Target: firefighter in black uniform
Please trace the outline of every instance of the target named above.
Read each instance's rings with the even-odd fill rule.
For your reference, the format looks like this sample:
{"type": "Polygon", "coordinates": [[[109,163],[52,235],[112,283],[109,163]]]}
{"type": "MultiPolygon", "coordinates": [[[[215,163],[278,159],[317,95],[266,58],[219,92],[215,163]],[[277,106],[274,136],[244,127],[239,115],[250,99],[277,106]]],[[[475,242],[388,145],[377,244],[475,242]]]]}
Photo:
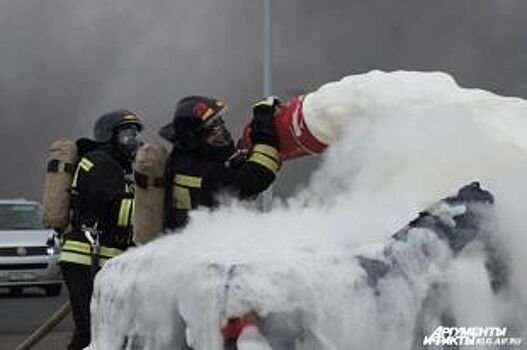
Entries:
{"type": "Polygon", "coordinates": [[[82,139],[77,141],[79,159],[71,188],[72,200],[71,229],[64,234],[60,260],[62,272],[69,292],[75,327],[73,337],[67,349],[73,350],[82,349],[90,344],[90,304],[95,274],[106,261],[118,255],[131,245],[131,219],[133,208],[133,190],[131,183],[132,161],[140,144],[139,134],[143,127],[137,116],[130,111],[120,110],[102,115],[96,122],[94,129],[94,140],[82,139]]]}
{"type": "Polygon", "coordinates": [[[281,165],[279,147],[273,120],[275,111],[279,104],[278,99],[271,97],[254,105],[251,136],[254,146],[250,153],[242,150],[237,150],[223,119],[225,104],[215,99],[201,96],[190,96],[180,100],[177,105],[173,121],[160,130],[160,135],[174,145],[167,163],[165,178],[166,185],[165,198],[165,229],[172,230],[182,228],[188,222],[188,211],[199,206],[213,207],[217,204],[215,196],[221,192],[229,192],[242,199],[251,198],[268,188],[273,181],[281,165]]]}

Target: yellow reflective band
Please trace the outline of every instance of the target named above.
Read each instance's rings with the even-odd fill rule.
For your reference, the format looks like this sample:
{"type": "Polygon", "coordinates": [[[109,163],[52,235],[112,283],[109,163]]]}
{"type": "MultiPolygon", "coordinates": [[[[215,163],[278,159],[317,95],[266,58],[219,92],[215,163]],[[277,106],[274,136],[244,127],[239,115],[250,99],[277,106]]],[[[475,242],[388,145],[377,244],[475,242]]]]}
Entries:
{"type": "Polygon", "coordinates": [[[71,252],[62,251],[59,260],[62,261],[74,263],[78,264],[87,265],[89,266],[92,265],[92,260],[91,256],[88,256],[75,253],[71,252]]]}
{"type": "Polygon", "coordinates": [[[125,205],[124,201],[121,201],[118,218],[117,225],[118,226],[125,226],[125,223],[123,222],[124,218],[125,205]]]}
{"type": "MultiPolygon", "coordinates": [[[[62,246],[62,250],[66,250],[68,251],[91,255],[91,247],[89,243],[78,241],[70,240],[66,240],[62,246]]],[[[104,255],[106,257],[114,257],[121,254],[123,250],[117,248],[102,246],[100,246],[100,255],[104,255]]]]}
{"type": "Polygon", "coordinates": [[[191,208],[191,201],[190,190],[187,188],[179,186],[174,186],[173,191],[173,201],[174,199],[176,209],[190,210],[191,208]]]}
{"type": "MultiPolygon", "coordinates": [[[[89,243],[78,241],[71,240],[67,240],[63,243],[61,254],[59,260],[64,261],[86,265],[92,265],[92,260],[91,247],[89,243]]],[[[100,246],[99,251],[99,262],[101,267],[106,261],[123,253],[121,249],[110,247],[104,246],[100,246]]]]}
{"type": "Polygon", "coordinates": [[[191,176],[179,174],[176,174],[174,181],[175,184],[187,187],[196,188],[201,188],[202,184],[202,178],[200,177],[191,176]]]}
{"type": "Polygon", "coordinates": [[[128,225],[131,226],[132,224],[132,220],[135,204],[135,203],[134,199],[131,199],[131,203],[130,208],[128,215],[128,225]]]}
{"type": "Polygon", "coordinates": [[[263,144],[256,144],[253,149],[253,152],[257,152],[268,156],[272,158],[278,163],[280,162],[281,158],[279,151],[274,147],[269,145],[263,144]]]}
{"type": "Polygon", "coordinates": [[[81,163],[79,163],[79,167],[81,168],[86,172],[87,172],[91,169],[89,167],[85,167],[87,166],[81,163]]]}
{"type": "Polygon", "coordinates": [[[91,254],[91,252],[89,251],[87,251],[75,248],[66,248],[68,249],[63,249],[63,251],[74,252],[72,253],[87,254],[91,254]]]}
{"type": "Polygon", "coordinates": [[[90,248],[88,246],[88,250],[78,248],[70,247],[69,247],[61,249],[64,251],[73,252],[83,254],[91,254],[90,248]]]}
{"type": "Polygon", "coordinates": [[[74,175],[71,186],[72,189],[75,189],[77,186],[78,177],[80,166],[77,166],[77,168],[74,175]]]}
{"type": "Polygon", "coordinates": [[[86,158],[82,158],[79,163],[79,165],[83,170],[87,172],[91,170],[91,169],[94,165],[93,163],[86,158]]]}
{"type": "Polygon", "coordinates": [[[118,226],[122,227],[129,226],[129,222],[131,215],[132,204],[133,200],[131,199],[123,199],[121,202],[118,219],[117,223],[117,227],[118,226]]]}
{"type": "Polygon", "coordinates": [[[94,165],[90,160],[86,158],[82,158],[80,162],[83,165],[87,168],[88,168],[88,170],[92,168],[94,165]]]}
{"type": "Polygon", "coordinates": [[[206,121],[214,114],[214,110],[212,108],[208,108],[202,116],[202,118],[201,116],[202,121],[206,121]]]}
{"type": "Polygon", "coordinates": [[[130,224],[130,220],[133,203],[133,201],[132,199],[128,199],[126,205],[124,220],[125,226],[129,226],[130,224]]]}
{"type": "Polygon", "coordinates": [[[279,168],[279,164],[276,161],[269,157],[265,155],[258,153],[253,153],[249,159],[248,161],[256,163],[266,168],[275,174],[276,174],[279,168]]]}
{"type": "Polygon", "coordinates": [[[91,247],[89,243],[82,242],[69,240],[66,240],[63,245],[62,248],[64,250],[68,250],[75,251],[81,253],[90,254],[91,250],[91,247]]]}
{"type": "Polygon", "coordinates": [[[112,258],[117,256],[123,253],[123,251],[117,248],[114,248],[102,246],[100,248],[100,254],[98,254],[102,257],[103,256],[106,258],[112,258]]]}
{"type": "Polygon", "coordinates": [[[137,121],[138,119],[136,115],[130,114],[128,115],[126,115],[123,119],[126,121],[137,121]]]}
{"type": "MultiPolygon", "coordinates": [[[[68,252],[61,252],[61,254],[59,260],[61,261],[68,262],[85,265],[91,266],[92,264],[92,260],[91,256],[89,256],[68,252]]],[[[106,258],[100,257],[99,260],[99,266],[101,267],[110,259],[106,258]]]]}

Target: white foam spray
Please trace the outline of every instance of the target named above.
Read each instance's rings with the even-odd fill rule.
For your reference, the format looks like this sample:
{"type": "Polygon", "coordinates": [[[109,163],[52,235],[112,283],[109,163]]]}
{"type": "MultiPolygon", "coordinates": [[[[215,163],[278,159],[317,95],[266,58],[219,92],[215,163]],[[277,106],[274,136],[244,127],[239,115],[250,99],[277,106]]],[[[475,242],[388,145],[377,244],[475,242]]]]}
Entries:
{"type": "Polygon", "coordinates": [[[351,348],[392,349],[413,349],[413,326],[427,287],[436,281],[450,286],[450,303],[456,305],[455,316],[469,326],[496,326],[514,318],[511,310],[524,310],[520,300],[527,300],[526,244],[527,220],[523,219],[527,194],[527,102],[518,98],[505,98],[481,90],[461,88],[445,73],[397,72],[387,73],[376,71],[328,84],[306,97],[303,111],[311,131],[321,140],[331,143],[321,166],[305,189],[286,203],[276,203],[271,213],[260,213],[243,204],[231,203],[216,211],[198,210],[192,214],[191,222],[183,234],[166,236],[138,249],[133,249],[108,263],[98,276],[92,312],[94,316],[94,350],[121,348],[125,337],[137,335],[146,349],[169,349],[180,326],[186,328],[194,349],[221,349],[222,342],[218,327],[229,317],[254,311],[263,316],[276,313],[294,318],[299,314],[317,340],[316,344],[299,345],[298,349],[346,349],[351,348]],[[453,259],[447,248],[425,233],[415,244],[432,246],[435,253],[429,262],[417,251],[400,257],[412,275],[413,285],[396,278],[382,282],[383,298],[378,298],[363,281],[364,272],[352,257],[358,253],[375,255],[387,238],[430,204],[474,180],[493,193],[496,199],[499,241],[510,255],[513,269],[513,287],[520,298],[496,298],[490,290],[481,257],[453,259]]]}

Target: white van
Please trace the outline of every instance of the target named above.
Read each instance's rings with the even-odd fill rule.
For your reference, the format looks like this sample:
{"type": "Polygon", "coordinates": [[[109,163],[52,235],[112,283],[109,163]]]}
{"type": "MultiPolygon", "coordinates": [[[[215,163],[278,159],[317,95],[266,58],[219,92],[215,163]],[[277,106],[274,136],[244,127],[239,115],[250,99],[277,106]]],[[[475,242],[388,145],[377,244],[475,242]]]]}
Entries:
{"type": "Polygon", "coordinates": [[[56,232],[45,228],[42,223],[42,206],[37,202],[21,199],[10,199],[8,200],[0,200],[0,288],[7,287],[14,294],[21,294],[24,287],[38,286],[43,288],[46,294],[50,296],[59,295],[62,287],[62,279],[58,263],[60,248],[56,232]]]}

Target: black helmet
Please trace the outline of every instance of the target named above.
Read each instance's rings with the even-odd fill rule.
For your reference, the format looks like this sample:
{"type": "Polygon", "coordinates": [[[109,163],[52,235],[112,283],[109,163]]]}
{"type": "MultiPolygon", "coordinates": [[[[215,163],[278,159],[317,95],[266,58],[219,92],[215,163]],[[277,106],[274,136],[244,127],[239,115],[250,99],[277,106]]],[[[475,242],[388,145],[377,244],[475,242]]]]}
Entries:
{"type": "Polygon", "coordinates": [[[98,118],[95,124],[94,129],[94,138],[96,142],[104,143],[110,141],[119,127],[127,125],[135,125],[140,132],[143,127],[142,123],[139,119],[136,114],[127,110],[117,110],[105,114],[98,118]]]}
{"type": "Polygon", "coordinates": [[[173,119],[170,123],[161,128],[159,132],[160,136],[168,141],[187,149],[196,148],[201,140],[201,136],[200,132],[207,123],[220,116],[225,107],[225,103],[213,98],[201,96],[189,96],[180,100],[177,104],[173,119]]]}

